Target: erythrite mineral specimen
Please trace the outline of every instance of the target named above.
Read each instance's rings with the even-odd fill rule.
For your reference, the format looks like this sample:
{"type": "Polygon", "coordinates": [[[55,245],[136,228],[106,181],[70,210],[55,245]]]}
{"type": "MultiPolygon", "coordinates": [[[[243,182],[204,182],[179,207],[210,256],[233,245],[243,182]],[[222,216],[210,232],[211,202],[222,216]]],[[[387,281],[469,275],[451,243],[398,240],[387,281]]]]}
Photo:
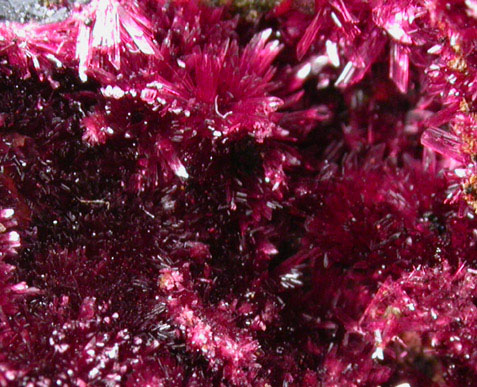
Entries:
{"type": "Polygon", "coordinates": [[[477,381],[477,162],[477,2],[473,0],[352,0],[216,1],[143,0],[37,1],[0,1],[0,373],[0,386],[471,386],[477,381]]]}

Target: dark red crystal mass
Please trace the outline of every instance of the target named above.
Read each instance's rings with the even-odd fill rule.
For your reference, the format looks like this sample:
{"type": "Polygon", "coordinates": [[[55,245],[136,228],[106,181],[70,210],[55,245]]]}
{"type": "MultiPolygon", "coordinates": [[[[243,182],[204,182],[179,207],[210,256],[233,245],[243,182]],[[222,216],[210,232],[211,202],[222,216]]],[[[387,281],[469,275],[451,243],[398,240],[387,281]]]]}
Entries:
{"type": "Polygon", "coordinates": [[[477,107],[477,2],[473,0],[288,0],[232,1],[128,0],[56,1],[0,1],[0,386],[394,386],[477,386],[477,107]]]}

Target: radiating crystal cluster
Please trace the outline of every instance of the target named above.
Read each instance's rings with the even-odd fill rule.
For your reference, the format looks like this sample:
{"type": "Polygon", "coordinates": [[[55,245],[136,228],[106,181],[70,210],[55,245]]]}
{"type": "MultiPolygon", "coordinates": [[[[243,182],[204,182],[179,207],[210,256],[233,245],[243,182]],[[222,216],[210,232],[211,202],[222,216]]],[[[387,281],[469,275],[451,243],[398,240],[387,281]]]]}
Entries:
{"type": "Polygon", "coordinates": [[[0,370],[0,386],[472,386],[477,378],[477,219],[477,156],[476,74],[477,3],[472,0],[319,0],[247,1],[152,0],[28,1],[20,7],[0,2],[0,370]]]}

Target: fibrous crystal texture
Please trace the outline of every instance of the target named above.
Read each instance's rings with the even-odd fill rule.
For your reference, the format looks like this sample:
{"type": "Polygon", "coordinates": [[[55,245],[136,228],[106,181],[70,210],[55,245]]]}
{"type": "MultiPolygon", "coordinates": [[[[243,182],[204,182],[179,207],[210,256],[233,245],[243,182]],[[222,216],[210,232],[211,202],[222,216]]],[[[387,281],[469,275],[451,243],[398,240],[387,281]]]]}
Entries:
{"type": "Polygon", "coordinates": [[[477,2],[470,0],[358,0],[210,1],[150,0],[32,1],[0,3],[0,386],[473,386],[477,378],[477,101],[477,2]]]}

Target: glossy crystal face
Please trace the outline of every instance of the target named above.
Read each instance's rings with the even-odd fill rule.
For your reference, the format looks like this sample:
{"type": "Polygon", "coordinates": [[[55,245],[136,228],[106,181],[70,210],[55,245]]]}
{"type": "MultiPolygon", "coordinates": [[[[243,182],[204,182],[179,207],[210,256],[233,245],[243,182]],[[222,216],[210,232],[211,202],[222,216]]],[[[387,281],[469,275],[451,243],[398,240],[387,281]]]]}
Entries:
{"type": "Polygon", "coordinates": [[[98,0],[84,2],[0,2],[0,137],[0,386],[159,386],[163,385],[206,386],[472,386],[477,372],[477,266],[475,143],[476,5],[471,1],[283,1],[234,1],[224,7],[221,1],[98,0]]]}

